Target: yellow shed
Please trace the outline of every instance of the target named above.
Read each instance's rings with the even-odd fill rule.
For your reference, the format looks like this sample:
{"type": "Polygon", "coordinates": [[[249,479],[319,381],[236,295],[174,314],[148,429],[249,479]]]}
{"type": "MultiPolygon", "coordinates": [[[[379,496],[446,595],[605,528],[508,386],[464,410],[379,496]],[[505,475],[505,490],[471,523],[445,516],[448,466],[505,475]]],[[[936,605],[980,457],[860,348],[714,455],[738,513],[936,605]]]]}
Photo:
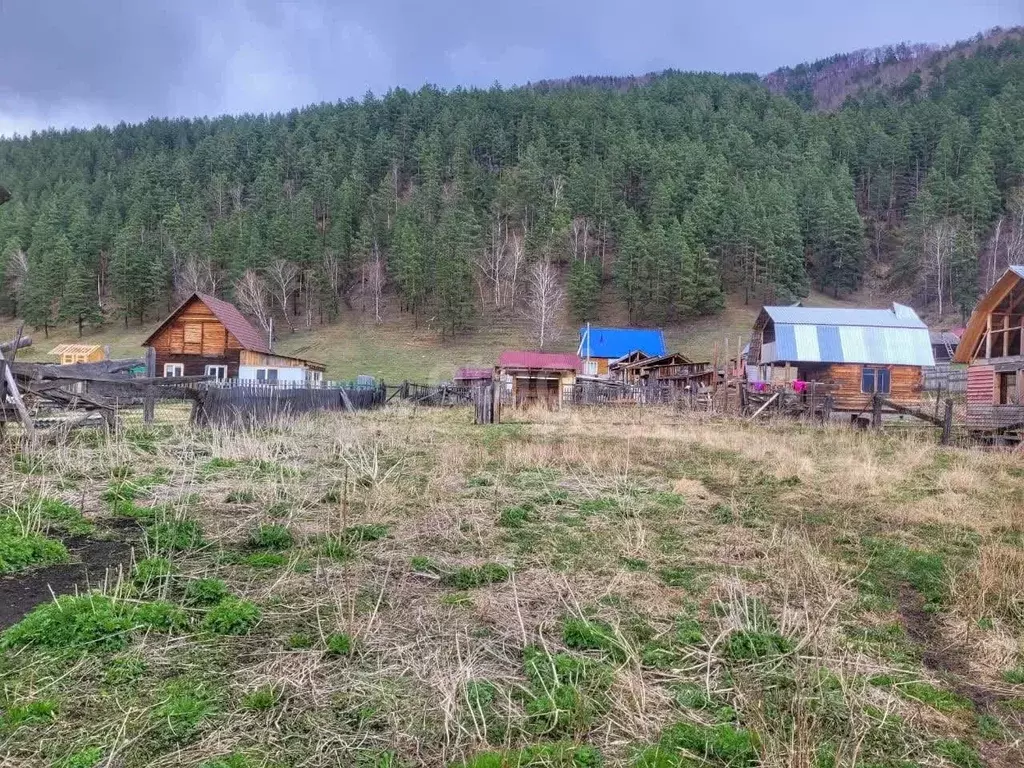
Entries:
{"type": "Polygon", "coordinates": [[[98,362],[106,359],[106,353],[102,345],[76,344],[70,343],[59,345],[50,351],[50,355],[57,355],[62,365],[69,364],[98,362]]]}

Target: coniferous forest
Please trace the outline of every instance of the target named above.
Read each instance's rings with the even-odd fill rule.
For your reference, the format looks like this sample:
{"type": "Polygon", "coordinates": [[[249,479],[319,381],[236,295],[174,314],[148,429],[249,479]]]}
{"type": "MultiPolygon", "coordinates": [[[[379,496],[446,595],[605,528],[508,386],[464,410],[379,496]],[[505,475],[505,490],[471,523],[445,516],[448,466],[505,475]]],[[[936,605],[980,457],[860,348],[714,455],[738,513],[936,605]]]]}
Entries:
{"type": "Polygon", "coordinates": [[[819,109],[805,83],[837,59],[778,72],[772,90],[757,76],[667,73],[637,79],[586,79],[508,89],[442,91],[431,87],[269,115],[147,121],[143,124],[47,133],[0,141],[0,180],[15,196],[0,209],[0,314],[17,315],[41,330],[57,323],[148,322],[196,289],[232,298],[260,322],[310,327],[334,320],[346,305],[372,313],[380,322],[399,310],[449,336],[471,326],[483,311],[510,310],[523,301],[532,267],[540,262],[556,269],[574,318],[600,320],[601,298],[614,291],[635,323],[663,323],[717,311],[729,292],[751,303],[795,301],[814,288],[842,298],[873,278],[918,306],[961,317],[1003,264],[1024,260],[1024,46],[1020,35],[1002,35],[997,43],[976,42],[963,54],[917,56],[913,72],[894,85],[873,87],[873,77],[901,52],[880,52],[868,62],[863,86],[832,112],[819,109]]]}

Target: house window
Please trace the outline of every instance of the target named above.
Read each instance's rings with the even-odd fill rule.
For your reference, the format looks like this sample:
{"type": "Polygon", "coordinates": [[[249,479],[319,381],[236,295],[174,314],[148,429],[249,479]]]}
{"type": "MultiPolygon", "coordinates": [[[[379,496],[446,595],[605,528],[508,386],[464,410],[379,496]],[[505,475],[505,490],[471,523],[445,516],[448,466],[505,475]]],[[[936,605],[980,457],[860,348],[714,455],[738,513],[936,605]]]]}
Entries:
{"type": "Polygon", "coordinates": [[[584,363],[584,374],[591,376],[596,376],[598,371],[598,364],[597,360],[585,360],[584,363]]]}
{"type": "Polygon", "coordinates": [[[258,368],[256,371],[256,380],[260,382],[269,383],[276,383],[278,379],[278,370],[275,368],[258,368]]]}
{"type": "Polygon", "coordinates": [[[205,372],[206,376],[211,377],[219,381],[227,380],[227,365],[207,365],[205,368],[205,372]]]}
{"type": "Polygon", "coordinates": [[[164,366],[164,377],[170,378],[177,377],[184,377],[184,365],[180,363],[166,363],[164,366]]]}
{"type": "Polygon", "coordinates": [[[875,368],[865,366],[862,371],[862,392],[872,394],[890,394],[890,371],[886,368],[875,368]]]}
{"type": "Polygon", "coordinates": [[[1019,404],[1018,382],[1018,374],[1015,372],[1002,372],[997,374],[998,378],[998,404],[1003,405],[1015,405],[1019,404]]]}

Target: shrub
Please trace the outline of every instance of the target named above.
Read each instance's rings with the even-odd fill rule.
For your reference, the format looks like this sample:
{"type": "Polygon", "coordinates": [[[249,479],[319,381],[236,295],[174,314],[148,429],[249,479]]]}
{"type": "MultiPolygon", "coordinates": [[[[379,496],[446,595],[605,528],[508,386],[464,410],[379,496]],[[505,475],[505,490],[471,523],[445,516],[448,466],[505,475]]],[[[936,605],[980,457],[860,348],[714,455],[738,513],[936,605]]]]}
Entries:
{"type": "Polygon", "coordinates": [[[0,636],[0,649],[26,646],[66,652],[112,651],[124,648],[132,631],[144,629],[164,630],[180,626],[184,615],[172,605],[160,602],[154,603],[128,604],[100,594],[64,595],[51,602],[39,606],[0,636]]]}
{"type": "Polygon", "coordinates": [[[248,634],[261,619],[261,611],[256,605],[248,601],[232,596],[228,596],[209,610],[202,623],[203,628],[215,634],[226,635],[241,635],[248,634]]]}
{"type": "Polygon", "coordinates": [[[353,640],[350,635],[343,633],[333,633],[328,636],[326,640],[326,645],[328,654],[338,656],[346,656],[351,655],[354,645],[353,640]]]}
{"type": "Polygon", "coordinates": [[[68,551],[62,543],[37,533],[26,531],[16,519],[9,517],[0,517],[0,573],[10,573],[35,565],[66,562],[68,558],[68,551]]]}
{"type": "Polygon", "coordinates": [[[273,686],[263,686],[245,695],[242,700],[242,707],[247,710],[260,711],[268,710],[272,708],[277,704],[281,697],[281,692],[273,686]]]}
{"type": "Polygon", "coordinates": [[[505,566],[498,563],[486,563],[478,566],[461,567],[446,575],[444,579],[445,583],[460,589],[469,589],[507,580],[511,571],[505,566]]]}
{"type": "Polygon", "coordinates": [[[292,546],[293,540],[291,532],[286,526],[277,524],[261,525],[250,534],[250,545],[257,549],[276,550],[284,550],[292,546]]]}
{"type": "Polygon", "coordinates": [[[148,545],[156,552],[187,551],[202,548],[205,544],[202,529],[199,523],[194,520],[187,519],[183,520],[170,520],[156,523],[148,527],[146,533],[148,545]]]}
{"type": "Polygon", "coordinates": [[[212,578],[202,578],[189,583],[186,588],[184,597],[186,602],[192,605],[203,606],[216,605],[229,595],[228,587],[223,580],[212,578]]]}

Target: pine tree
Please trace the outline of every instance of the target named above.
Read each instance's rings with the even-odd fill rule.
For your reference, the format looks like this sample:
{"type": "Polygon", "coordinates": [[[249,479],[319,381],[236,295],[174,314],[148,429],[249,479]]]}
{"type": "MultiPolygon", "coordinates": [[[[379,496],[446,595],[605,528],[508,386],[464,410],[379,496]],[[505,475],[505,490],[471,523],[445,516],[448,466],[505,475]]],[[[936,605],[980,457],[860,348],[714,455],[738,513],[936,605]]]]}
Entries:
{"type": "Polygon", "coordinates": [[[571,314],[575,319],[583,321],[594,318],[600,291],[600,276],[597,263],[593,260],[587,261],[576,259],[571,266],[568,282],[568,295],[571,314]]]}
{"type": "MultiPolygon", "coordinates": [[[[77,324],[79,338],[83,333],[84,324],[101,325],[103,320],[102,312],[97,299],[96,285],[95,280],[83,263],[78,263],[72,268],[66,291],[59,310],[58,320],[77,324]]],[[[70,243],[66,246],[70,252],[70,243]]]]}

